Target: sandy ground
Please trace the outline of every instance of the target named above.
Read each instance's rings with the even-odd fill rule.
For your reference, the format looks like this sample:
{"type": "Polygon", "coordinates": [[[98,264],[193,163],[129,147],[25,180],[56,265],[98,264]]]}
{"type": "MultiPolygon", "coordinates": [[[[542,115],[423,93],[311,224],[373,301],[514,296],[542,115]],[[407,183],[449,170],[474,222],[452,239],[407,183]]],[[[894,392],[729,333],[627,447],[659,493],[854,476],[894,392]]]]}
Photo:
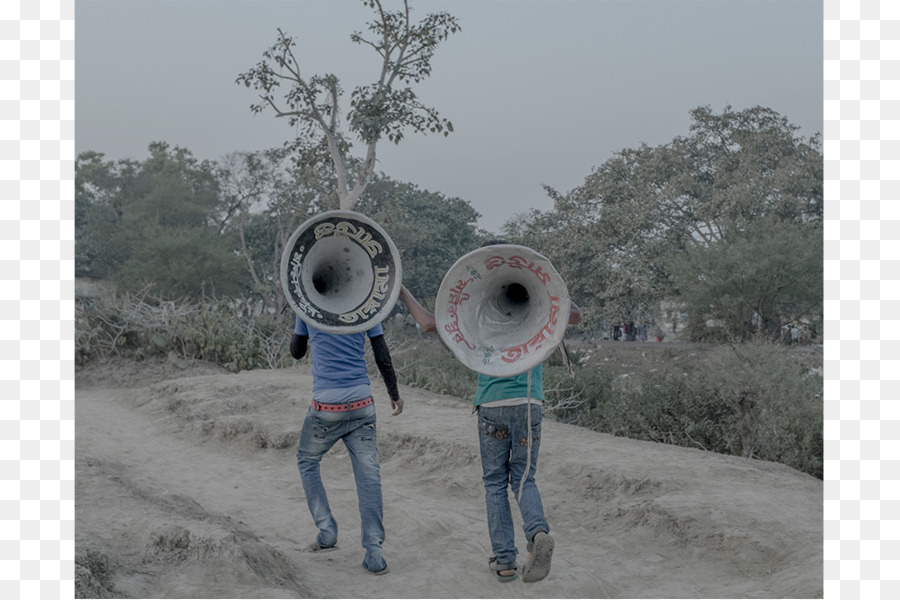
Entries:
{"type": "MultiPolygon", "coordinates": [[[[500,583],[486,570],[490,552],[473,414],[465,401],[402,387],[407,409],[393,418],[381,381],[373,381],[378,407],[378,439],[385,507],[385,556],[392,572],[378,578],[363,570],[355,489],[347,453],[339,443],[323,460],[323,479],[340,526],[340,550],[322,555],[302,551],[317,534],[305,503],[293,455],[313,384],[306,365],[287,370],[226,373],[209,366],[174,363],[113,363],[76,373],[76,597],[220,598],[821,598],[823,593],[823,482],[780,465],[619,438],[545,420],[537,479],[556,544],[551,575],[539,583],[500,583]]],[[[518,529],[520,564],[526,544],[518,529]]]]}

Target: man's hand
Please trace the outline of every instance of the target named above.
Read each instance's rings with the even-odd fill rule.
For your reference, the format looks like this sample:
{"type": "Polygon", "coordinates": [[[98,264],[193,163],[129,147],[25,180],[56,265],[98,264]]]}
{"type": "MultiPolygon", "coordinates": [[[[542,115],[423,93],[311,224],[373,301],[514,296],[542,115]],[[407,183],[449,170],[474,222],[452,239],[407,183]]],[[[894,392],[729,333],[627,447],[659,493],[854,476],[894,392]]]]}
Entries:
{"type": "Polygon", "coordinates": [[[392,408],[395,409],[391,416],[396,416],[402,413],[404,404],[404,401],[401,399],[395,400],[397,401],[392,400],[391,403],[392,408]]]}

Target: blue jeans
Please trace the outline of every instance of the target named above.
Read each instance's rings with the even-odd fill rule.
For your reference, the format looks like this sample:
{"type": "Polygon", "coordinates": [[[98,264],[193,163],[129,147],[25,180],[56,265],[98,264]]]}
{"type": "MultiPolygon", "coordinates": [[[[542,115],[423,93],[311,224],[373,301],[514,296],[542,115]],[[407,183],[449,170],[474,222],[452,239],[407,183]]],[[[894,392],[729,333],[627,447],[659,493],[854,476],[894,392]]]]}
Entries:
{"type": "Polygon", "coordinates": [[[524,522],[523,529],[527,540],[531,540],[538,531],[550,532],[544,513],[539,491],[534,478],[539,452],[542,415],[540,406],[532,404],[491,408],[489,403],[480,406],[478,410],[478,427],[486,500],[488,525],[493,553],[501,564],[515,562],[517,554],[511,510],[508,500],[508,487],[512,487],[524,522]],[[532,445],[530,466],[520,497],[519,492],[527,461],[528,410],[531,414],[532,445]]]}
{"type": "Polygon", "coordinates": [[[344,412],[317,411],[310,407],[301,431],[297,454],[298,467],[309,510],[319,530],[316,540],[323,548],[337,544],[338,527],[330,508],[320,474],[320,464],[322,457],[338,440],[342,440],[348,450],[355,478],[361,522],[362,544],[366,551],[364,565],[371,571],[381,571],[387,566],[381,552],[384,539],[382,494],[380,478],[380,468],[376,455],[376,416],[374,404],[363,408],[344,412]]]}

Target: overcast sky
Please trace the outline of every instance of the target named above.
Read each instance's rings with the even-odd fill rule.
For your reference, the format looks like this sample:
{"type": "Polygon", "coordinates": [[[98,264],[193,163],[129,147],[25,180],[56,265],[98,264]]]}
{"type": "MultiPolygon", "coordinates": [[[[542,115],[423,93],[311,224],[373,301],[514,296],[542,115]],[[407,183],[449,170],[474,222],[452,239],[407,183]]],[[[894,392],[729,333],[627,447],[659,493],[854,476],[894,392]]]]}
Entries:
{"type": "MultiPolygon", "coordinates": [[[[544,210],[553,207],[541,185],[565,192],[580,185],[591,170],[625,148],[662,144],[688,132],[690,109],[706,104],[719,113],[727,104],[738,110],[758,105],[777,110],[809,137],[823,130],[823,9],[821,0],[539,0],[412,0],[416,21],[429,12],[447,11],[459,18],[462,29],[436,51],[431,79],[415,88],[421,100],[455,124],[451,136],[411,134],[398,145],[380,143],[378,169],[394,179],[467,200],[483,216],[478,225],[495,232],[513,214],[533,208],[544,210]]],[[[76,75],[76,153],[94,149],[111,159],[148,157],[147,146],[154,140],[185,147],[200,159],[217,160],[228,153],[278,147],[293,135],[292,128],[271,113],[251,114],[255,92],[235,83],[236,76],[256,64],[275,40],[278,26],[297,40],[296,53],[306,74],[335,73],[346,92],[377,77],[379,62],[373,49],[350,42],[350,33],[364,30],[374,14],[358,0],[79,0],[75,3],[76,75]]],[[[403,3],[387,0],[391,9],[403,3]]]]}

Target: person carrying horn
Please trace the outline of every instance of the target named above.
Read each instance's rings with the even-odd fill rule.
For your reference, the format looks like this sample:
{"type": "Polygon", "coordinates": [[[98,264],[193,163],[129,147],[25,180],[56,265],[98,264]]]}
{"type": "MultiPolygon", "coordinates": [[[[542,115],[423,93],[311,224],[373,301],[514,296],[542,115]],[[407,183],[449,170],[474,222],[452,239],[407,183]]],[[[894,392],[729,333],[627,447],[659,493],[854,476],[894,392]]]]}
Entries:
{"type": "Polygon", "coordinates": [[[365,339],[369,338],[377,366],[384,380],[395,416],[403,412],[403,402],[398,392],[397,380],[381,324],[377,324],[366,332],[339,334],[325,332],[312,327],[296,316],[294,332],[290,344],[291,355],[298,360],[306,355],[308,347],[312,346],[313,399],[302,428],[297,453],[298,467],[309,510],[319,530],[316,540],[308,547],[309,551],[320,552],[337,549],[338,526],[330,508],[320,474],[320,463],[323,456],[338,440],[342,440],[348,451],[355,476],[362,531],[362,544],[366,551],[362,566],[376,575],[387,574],[389,570],[382,553],[382,544],[385,538],[380,470],[376,455],[376,414],[364,354],[365,339]]]}
{"type": "MultiPolygon", "coordinates": [[[[534,477],[538,458],[542,412],[540,402],[544,397],[542,378],[542,367],[539,363],[534,369],[511,377],[492,377],[479,373],[473,403],[479,414],[479,437],[487,511],[488,528],[494,555],[489,560],[489,569],[501,581],[513,581],[517,576],[515,535],[507,489],[512,486],[524,523],[528,554],[522,573],[524,582],[540,581],[549,574],[554,544],[544,513],[540,495],[534,477]],[[528,438],[529,418],[531,425],[530,449],[522,441],[528,438]]],[[[423,307],[406,287],[402,285],[400,295],[411,315],[424,332],[436,331],[435,315],[423,307]]],[[[581,310],[571,302],[569,324],[581,322],[581,310]]],[[[483,245],[504,244],[500,241],[483,245]]]]}

